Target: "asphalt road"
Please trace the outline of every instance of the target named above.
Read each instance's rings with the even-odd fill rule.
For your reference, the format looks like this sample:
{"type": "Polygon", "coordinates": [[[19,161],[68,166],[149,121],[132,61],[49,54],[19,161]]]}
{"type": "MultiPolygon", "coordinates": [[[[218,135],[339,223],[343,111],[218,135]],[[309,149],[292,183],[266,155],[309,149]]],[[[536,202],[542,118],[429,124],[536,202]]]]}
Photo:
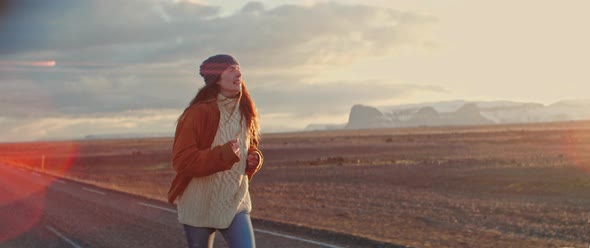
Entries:
{"type": "MultiPolygon", "coordinates": [[[[42,247],[46,248],[61,247],[187,247],[181,226],[177,220],[175,206],[165,203],[67,180],[20,168],[0,164],[0,247],[42,247]]],[[[339,238],[330,237],[295,228],[281,228],[281,225],[254,221],[257,247],[353,247],[359,244],[338,244],[339,238]]],[[[215,247],[227,247],[220,233],[216,234],[215,247]]]]}

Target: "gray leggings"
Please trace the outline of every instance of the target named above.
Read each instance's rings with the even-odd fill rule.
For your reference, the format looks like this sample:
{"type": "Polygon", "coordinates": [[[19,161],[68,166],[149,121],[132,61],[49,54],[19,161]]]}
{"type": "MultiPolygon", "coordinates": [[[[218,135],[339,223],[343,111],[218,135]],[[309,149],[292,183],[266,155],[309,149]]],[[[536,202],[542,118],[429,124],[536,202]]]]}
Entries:
{"type": "Polygon", "coordinates": [[[212,248],[216,230],[219,230],[222,234],[226,242],[230,248],[255,248],[255,241],[253,228],[249,213],[245,212],[241,212],[236,215],[227,229],[218,229],[203,227],[195,227],[184,224],[183,225],[189,248],[212,248]]]}

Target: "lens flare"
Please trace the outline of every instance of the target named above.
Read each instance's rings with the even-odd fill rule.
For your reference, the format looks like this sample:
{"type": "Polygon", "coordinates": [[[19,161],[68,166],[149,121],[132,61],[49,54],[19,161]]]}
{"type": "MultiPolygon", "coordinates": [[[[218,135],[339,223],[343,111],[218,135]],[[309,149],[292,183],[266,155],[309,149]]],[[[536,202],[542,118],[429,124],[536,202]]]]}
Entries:
{"type": "Polygon", "coordinates": [[[56,66],[56,61],[54,60],[47,60],[45,61],[0,61],[0,66],[9,66],[28,67],[52,67],[56,66]]]}
{"type": "Polygon", "coordinates": [[[45,209],[45,203],[46,193],[55,181],[55,177],[66,177],[78,152],[78,145],[74,142],[65,142],[60,142],[5,143],[0,145],[0,188],[0,224],[0,243],[14,238],[24,233],[37,224],[45,209]],[[50,178],[46,175],[56,176],[50,178]]]}
{"type": "MultiPolygon", "coordinates": [[[[78,152],[78,143],[71,141],[56,141],[54,142],[34,142],[0,143],[0,243],[14,238],[28,231],[37,224],[45,211],[47,194],[54,181],[44,174],[60,177],[68,175],[69,171],[78,152]]],[[[56,107],[53,100],[47,92],[40,88],[29,84],[24,84],[18,89],[22,92],[34,97],[37,101],[27,108],[28,119],[36,121],[26,121],[26,118],[14,127],[3,130],[4,137],[9,140],[33,140],[47,138],[47,134],[52,132],[54,127],[39,125],[40,121],[45,117],[44,113],[50,113],[55,112],[56,107]]],[[[17,98],[13,98],[8,101],[9,106],[23,107],[26,103],[17,98]]],[[[46,66],[53,63],[45,63],[46,66]]]]}
{"type": "Polygon", "coordinates": [[[3,191],[0,195],[0,227],[0,243],[7,240],[14,238],[25,232],[34,226],[39,220],[42,215],[43,201],[45,197],[45,191],[43,186],[23,177],[28,175],[24,172],[20,173],[14,169],[9,167],[2,161],[0,161],[0,179],[3,191]]]}
{"type": "Polygon", "coordinates": [[[566,130],[561,133],[561,142],[562,152],[560,156],[563,156],[570,163],[571,163],[581,170],[590,175],[590,130],[586,129],[580,129],[578,130],[566,130]]]}

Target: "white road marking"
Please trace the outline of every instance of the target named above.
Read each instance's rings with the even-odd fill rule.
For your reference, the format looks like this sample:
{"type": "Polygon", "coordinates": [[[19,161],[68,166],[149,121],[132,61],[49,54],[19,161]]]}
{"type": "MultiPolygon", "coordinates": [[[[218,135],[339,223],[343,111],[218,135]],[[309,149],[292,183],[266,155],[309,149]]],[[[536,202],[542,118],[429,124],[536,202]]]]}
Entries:
{"type": "Polygon", "coordinates": [[[301,238],[289,235],[274,232],[258,229],[255,228],[254,231],[282,237],[296,240],[314,244],[326,247],[335,248],[343,248],[343,247],[325,243],[311,240],[301,238]]]}
{"type": "Polygon", "coordinates": [[[84,190],[99,194],[103,195],[107,195],[106,194],[105,192],[97,191],[99,190],[94,190],[89,188],[83,187],[84,190]]]}
{"type": "Polygon", "coordinates": [[[139,205],[141,205],[149,207],[158,209],[166,211],[173,213],[177,213],[177,211],[172,209],[167,208],[154,205],[142,202],[138,202],[139,205]]]}
{"type": "Polygon", "coordinates": [[[35,172],[32,172],[32,174],[36,176],[41,177],[41,175],[35,172]]]}
{"type": "Polygon", "coordinates": [[[82,247],[78,245],[74,242],[63,235],[53,228],[49,226],[46,226],[46,228],[61,238],[68,243],[73,247],[77,248],[81,248],[82,247]]]}

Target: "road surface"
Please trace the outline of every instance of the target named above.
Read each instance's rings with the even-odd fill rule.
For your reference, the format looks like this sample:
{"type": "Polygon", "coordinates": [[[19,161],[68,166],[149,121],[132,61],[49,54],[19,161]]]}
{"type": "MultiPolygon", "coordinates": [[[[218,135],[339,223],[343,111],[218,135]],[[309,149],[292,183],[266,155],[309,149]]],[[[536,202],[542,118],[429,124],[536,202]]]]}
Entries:
{"type": "MultiPolygon", "coordinates": [[[[17,167],[0,164],[0,247],[76,247],[187,247],[181,226],[178,222],[174,205],[92,186],[51,176],[17,167]]],[[[289,228],[281,228],[281,224],[254,220],[257,247],[351,247],[384,246],[377,243],[360,243],[320,233],[314,234],[305,229],[289,228]]],[[[216,233],[215,247],[227,247],[220,233],[216,233]]]]}

